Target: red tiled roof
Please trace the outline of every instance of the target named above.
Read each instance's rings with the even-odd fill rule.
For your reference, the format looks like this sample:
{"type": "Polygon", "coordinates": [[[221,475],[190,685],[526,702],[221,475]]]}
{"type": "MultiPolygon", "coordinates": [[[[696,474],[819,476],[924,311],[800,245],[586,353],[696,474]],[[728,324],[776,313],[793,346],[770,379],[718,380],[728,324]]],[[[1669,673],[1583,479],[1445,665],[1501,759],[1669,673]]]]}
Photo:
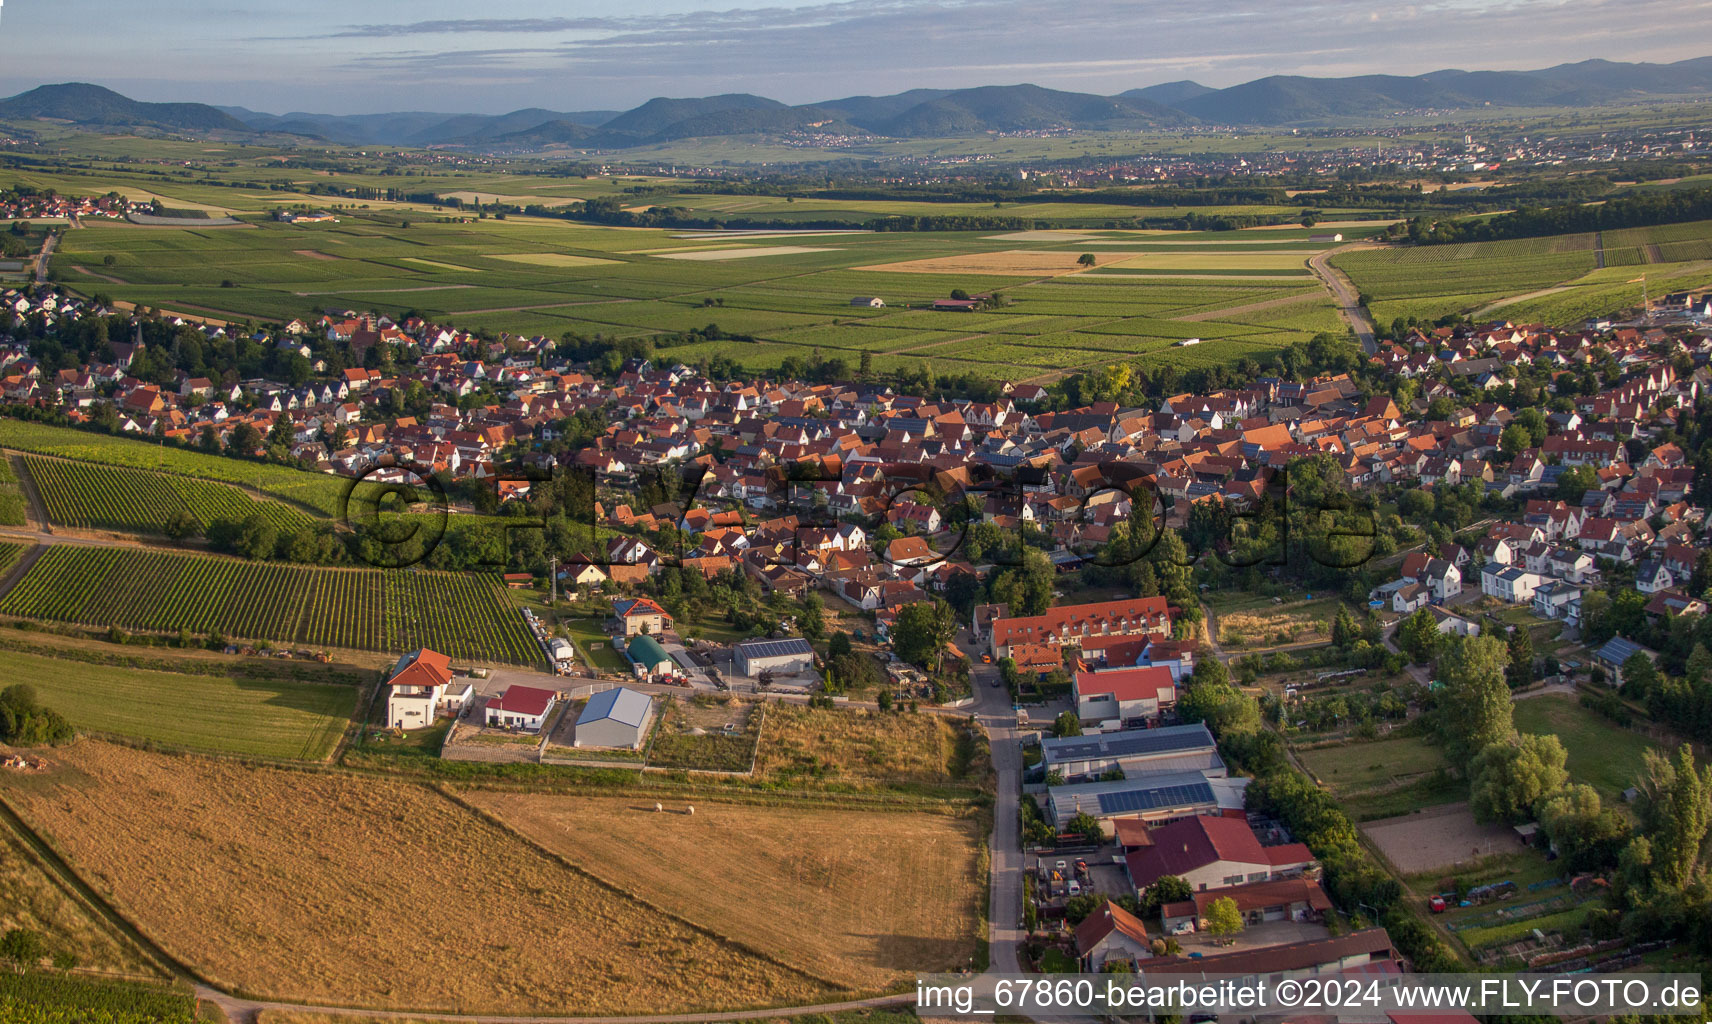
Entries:
{"type": "Polygon", "coordinates": [[[1179,875],[1221,861],[1244,864],[1279,866],[1313,861],[1313,854],[1301,843],[1263,848],[1245,819],[1201,815],[1183,819],[1149,831],[1153,844],[1132,853],[1127,858],[1130,876],[1138,887],[1145,887],[1164,875],[1179,875]]]}
{"type": "Polygon", "coordinates": [[[1109,900],[1102,908],[1089,915],[1075,928],[1078,953],[1085,955],[1096,944],[1114,931],[1120,932],[1145,946],[1149,941],[1144,922],[1109,900]]]}
{"type": "Polygon", "coordinates": [[[452,678],[448,656],[428,649],[419,649],[404,656],[399,667],[388,681],[389,685],[402,686],[434,687],[448,684],[452,678]]]}
{"type": "Polygon", "coordinates": [[[536,716],[543,715],[557,695],[555,691],[537,687],[514,685],[507,689],[501,697],[490,699],[486,707],[491,711],[503,711],[521,715],[536,716]]]}
{"type": "Polygon", "coordinates": [[[1169,668],[1162,666],[1143,667],[1095,672],[1078,672],[1075,678],[1076,692],[1081,697],[1109,693],[1119,702],[1161,698],[1169,700],[1175,695],[1174,681],[1169,668]]]}

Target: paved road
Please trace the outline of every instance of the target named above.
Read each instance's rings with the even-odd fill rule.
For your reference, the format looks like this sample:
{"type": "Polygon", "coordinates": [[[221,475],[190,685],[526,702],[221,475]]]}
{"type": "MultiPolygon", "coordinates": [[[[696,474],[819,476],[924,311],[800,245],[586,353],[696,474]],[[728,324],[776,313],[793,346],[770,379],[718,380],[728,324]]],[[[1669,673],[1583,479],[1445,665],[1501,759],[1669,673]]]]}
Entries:
{"type": "Polygon", "coordinates": [[[1332,256],[1343,252],[1380,247],[1372,243],[1357,242],[1316,253],[1308,259],[1308,266],[1328,288],[1339,307],[1340,313],[1355,333],[1368,355],[1376,354],[1375,330],[1372,320],[1360,302],[1358,291],[1348,277],[1327,261],[1332,256]]]}
{"type": "MultiPolygon", "coordinates": [[[[989,972],[1014,974],[1020,971],[1018,949],[1025,935],[1021,929],[1024,867],[1019,830],[1019,813],[1021,793],[1021,752],[1014,713],[1007,688],[990,685],[1000,674],[995,666],[975,662],[972,673],[977,717],[987,731],[996,782],[993,829],[990,841],[989,972]]],[[[981,647],[963,630],[957,641],[965,651],[978,651],[981,647]]]]}
{"type": "Polygon", "coordinates": [[[57,245],[58,235],[54,233],[49,233],[44,240],[38,259],[36,271],[36,282],[38,286],[46,284],[48,274],[50,258],[57,245]]]}
{"type": "Polygon", "coordinates": [[[263,1010],[318,1014],[336,1017],[458,1022],[462,1024],[687,1024],[691,1022],[752,1020],[814,1013],[826,1014],[856,1010],[913,1005],[914,993],[803,1007],[690,1014],[595,1017],[476,1015],[359,1009],[243,999],[198,983],[194,986],[196,997],[219,1006],[233,1024],[252,1024],[263,1010]]]}

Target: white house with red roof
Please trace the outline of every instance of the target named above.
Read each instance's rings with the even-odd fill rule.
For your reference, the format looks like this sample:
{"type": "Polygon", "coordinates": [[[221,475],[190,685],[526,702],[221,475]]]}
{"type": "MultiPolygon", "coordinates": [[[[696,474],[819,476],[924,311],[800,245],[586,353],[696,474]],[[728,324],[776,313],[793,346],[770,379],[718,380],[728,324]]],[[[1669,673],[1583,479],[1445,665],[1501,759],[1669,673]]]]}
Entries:
{"type": "Polygon", "coordinates": [[[1084,726],[1118,729],[1133,723],[1141,723],[1158,718],[1162,712],[1175,707],[1177,693],[1175,680],[1169,667],[1161,665],[1113,670],[1077,672],[1073,684],[1077,714],[1084,726]]]}
{"type": "Polygon", "coordinates": [[[1168,638],[1173,634],[1169,604],[1163,596],[1055,607],[1040,615],[999,619],[994,621],[991,633],[991,652],[995,661],[1007,656],[1013,644],[1047,644],[1055,646],[1078,646],[1084,638],[1127,635],[1146,635],[1168,638]]]}
{"type": "Polygon", "coordinates": [[[401,656],[388,678],[387,727],[401,729],[415,729],[431,726],[439,714],[459,714],[473,700],[473,689],[469,683],[455,681],[446,655],[427,649],[420,649],[401,656]]]}
{"type": "Polygon", "coordinates": [[[538,733],[558,700],[558,692],[549,689],[513,684],[500,696],[488,700],[485,710],[485,718],[487,726],[519,729],[538,733]]]}
{"type": "Polygon", "coordinates": [[[1317,866],[1308,846],[1300,843],[1263,847],[1244,818],[1200,815],[1146,829],[1145,844],[1126,855],[1126,870],[1138,892],[1166,875],[1179,876],[1189,883],[1191,890],[1199,891],[1300,876],[1317,866]]]}
{"type": "Polygon", "coordinates": [[[1099,973],[1108,962],[1134,963],[1152,956],[1150,938],[1142,921],[1108,899],[1103,906],[1092,913],[1077,926],[1075,934],[1081,971],[1099,973]]]}

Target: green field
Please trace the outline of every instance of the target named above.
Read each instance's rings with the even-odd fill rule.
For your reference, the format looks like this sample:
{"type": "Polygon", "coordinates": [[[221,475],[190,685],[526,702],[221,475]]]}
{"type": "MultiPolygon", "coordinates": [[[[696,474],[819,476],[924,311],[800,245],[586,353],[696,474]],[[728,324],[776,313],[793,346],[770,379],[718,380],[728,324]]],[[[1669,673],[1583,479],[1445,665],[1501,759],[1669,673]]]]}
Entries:
{"type": "Polygon", "coordinates": [[[1608,802],[1634,783],[1642,769],[1644,753],[1655,745],[1643,736],[1610,722],[1567,696],[1551,694],[1515,701],[1513,718],[1516,728],[1521,732],[1557,734],[1568,754],[1567,767],[1573,780],[1594,786],[1608,802]]]}
{"type": "Polygon", "coordinates": [[[496,577],[408,570],[322,569],[171,554],[137,549],[58,546],[49,549],[0,602],[0,614],[144,631],[209,633],[280,644],[393,652],[427,646],[457,659],[534,664],[543,656],[496,577]]]}
{"type": "Polygon", "coordinates": [[[0,417],[0,447],[70,459],[74,461],[156,471],[251,488],[325,516],[338,516],[351,481],[330,475],[212,455],[151,442],[0,417]]]}
{"type": "Polygon", "coordinates": [[[1466,787],[1440,773],[1447,765],[1439,748],[1421,737],[1404,736],[1297,751],[1299,760],[1334,793],[1354,820],[1365,821],[1408,813],[1421,808],[1465,798],[1466,787]]]}
{"type": "Polygon", "coordinates": [[[94,527],[154,533],[163,532],[171,517],[188,511],[204,531],[216,519],[242,520],[259,514],[284,533],[310,529],[314,522],[298,508],[275,501],[257,501],[233,486],[196,479],[37,456],[25,456],[23,460],[53,524],[71,527],[94,527]]]}
{"type": "Polygon", "coordinates": [[[23,526],[27,524],[26,509],[26,502],[20,488],[16,473],[10,460],[0,454],[0,525],[9,526],[23,526]]]}
{"type": "Polygon", "coordinates": [[[355,709],[358,692],[354,686],[133,669],[6,651],[3,657],[12,671],[30,679],[44,702],[66,716],[79,730],[112,734],[196,750],[309,760],[323,759],[330,754],[355,709]]]}
{"type": "Polygon", "coordinates": [[[1653,299],[1668,291],[1703,287],[1712,281],[1712,220],[1623,230],[1500,241],[1403,247],[1347,252],[1331,259],[1370,298],[1369,309],[1382,327],[1399,317],[1430,320],[1454,313],[1563,326],[1640,305],[1642,290],[1639,279],[1644,273],[1653,299]]]}
{"type": "Polygon", "coordinates": [[[866,353],[881,372],[930,364],[937,370],[1015,379],[1132,359],[1191,367],[1265,357],[1323,330],[1343,331],[1329,300],[1305,272],[1305,257],[1323,247],[1298,230],[1209,233],[1101,230],[1075,231],[821,232],[753,237],[705,232],[610,228],[535,216],[455,222],[427,217],[403,227],[395,215],[372,216],[357,210],[333,224],[294,225],[262,220],[242,229],[152,229],[102,222],[68,234],[55,257],[56,277],[71,287],[164,310],[236,320],[308,317],[331,305],[395,314],[411,311],[467,329],[545,335],[664,336],[708,327],[754,339],[686,344],[666,351],[674,358],[730,357],[751,370],[773,370],[785,359],[842,358],[853,367],[866,353]],[[1008,304],[986,314],[937,313],[923,307],[957,289],[1002,292],[1008,304]],[[1087,251],[1105,261],[1099,273],[1078,272],[1077,257],[1087,251]],[[859,294],[884,298],[883,310],[849,305],[859,294]],[[1193,352],[1172,346],[1187,336],[1205,339],[1193,352]],[[1256,304],[1293,299],[1280,308],[1252,309],[1256,304]]]}

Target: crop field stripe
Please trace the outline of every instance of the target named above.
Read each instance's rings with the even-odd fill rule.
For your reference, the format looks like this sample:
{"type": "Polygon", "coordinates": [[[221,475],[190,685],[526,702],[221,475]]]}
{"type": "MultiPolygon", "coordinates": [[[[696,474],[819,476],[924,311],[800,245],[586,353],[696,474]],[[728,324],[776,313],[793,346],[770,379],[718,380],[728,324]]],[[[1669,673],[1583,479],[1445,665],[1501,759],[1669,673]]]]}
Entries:
{"type": "Polygon", "coordinates": [[[128,629],[169,632],[181,629],[284,644],[297,643],[385,651],[428,645],[458,658],[534,664],[542,657],[498,579],[410,570],[316,569],[273,563],[253,563],[141,550],[58,545],[51,547],[0,603],[0,613],[93,625],[115,625],[128,629]]]}

